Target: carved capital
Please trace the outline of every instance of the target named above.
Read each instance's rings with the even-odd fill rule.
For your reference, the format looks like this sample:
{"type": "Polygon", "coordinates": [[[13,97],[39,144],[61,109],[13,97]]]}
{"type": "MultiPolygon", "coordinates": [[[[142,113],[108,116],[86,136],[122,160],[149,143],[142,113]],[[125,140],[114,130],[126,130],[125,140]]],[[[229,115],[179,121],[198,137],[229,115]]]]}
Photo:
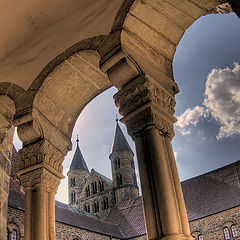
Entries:
{"type": "Polygon", "coordinates": [[[41,140],[37,142],[23,147],[18,153],[20,164],[19,166],[20,170],[31,167],[31,166],[40,165],[49,166],[61,174],[63,170],[62,163],[64,159],[64,155],[49,142],[49,141],[45,140],[41,140]]]}
{"type": "Polygon", "coordinates": [[[167,135],[173,138],[174,134],[173,124],[177,119],[173,116],[175,112],[174,108],[176,103],[174,98],[174,94],[168,91],[150,77],[142,75],[124,87],[117,93],[114,96],[116,106],[119,107],[119,113],[125,117],[122,120],[127,126],[129,134],[132,136],[139,133],[150,126],[154,126],[158,128],[161,134],[167,135]]]}
{"type": "Polygon", "coordinates": [[[30,188],[34,188],[38,186],[40,184],[45,185],[49,191],[54,191],[56,192],[59,185],[62,177],[61,176],[57,176],[47,169],[43,167],[41,167],[28,172],[22,173],[20,176],[21,182],[24,188],[25,189],[30,188]]]}

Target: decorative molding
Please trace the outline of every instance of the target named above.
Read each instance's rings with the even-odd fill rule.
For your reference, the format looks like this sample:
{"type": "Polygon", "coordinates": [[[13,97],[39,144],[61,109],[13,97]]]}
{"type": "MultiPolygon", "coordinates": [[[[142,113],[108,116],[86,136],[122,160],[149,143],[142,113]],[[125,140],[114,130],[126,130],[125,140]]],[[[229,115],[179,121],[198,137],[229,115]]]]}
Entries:
{"type": "Polygon", "coordinates": [[[151,126],[155,126],[159,129],[161,134],[167,135],[173,138],[174,134],[173,124],[176,120],[174,116],[173,116],[175,112],[174,108],[176,104],[174,97],[174,95],[169,92],[158,83],[151,78],[144,75],[142,75],[124,87],[117,93],[114,96],[116,106],[119,107],[119,113],[125,117],[121,121],[127,124],[128,133],[132,136],[138,133],[151,126]]]}
{"type": "Polygon", "coordinates": [[[31,187],[31,188],[35,187],[40,184],[42,184],[46,185],[49,191],[57,191],[57,189],[60,183],[60,178],[52,173],[50,171],[43,167],[36,169],[33,171],[28,172],[20,176],[21,182],[24,188],[26,188],[31,187]]]}
{"type": "Polygon", "coordinates": [[[48,140],[41,140],[37,142],[23,147],[18,153],[19,159],[20,160],[19,169],[21,170],[37,164],[43,164],[47,166],[49,166],[56,170],[57,172],[62,173],[63,170],[62,163],[64,159],[64,155],[47,141],[48,140]]]}

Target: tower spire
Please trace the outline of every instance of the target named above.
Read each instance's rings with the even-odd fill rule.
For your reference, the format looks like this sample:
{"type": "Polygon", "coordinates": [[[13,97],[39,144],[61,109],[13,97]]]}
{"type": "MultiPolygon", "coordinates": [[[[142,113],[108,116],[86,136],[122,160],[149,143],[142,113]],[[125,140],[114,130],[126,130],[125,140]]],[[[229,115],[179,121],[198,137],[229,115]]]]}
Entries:
{"type": "Polygon", "coordinates": [[[114,139],[112,147],[112,149],[111,153],[120,151],[125,150],[129,151],[133,153],[123,133],[118,123],[119,119],[118,121],[118,118],[116,114],[116,127],[114,139]]]}
{"type": "Polygon", "coordinates": [[[73,170],[80,169],[85,170],[89,172],[87,165],[84,159],[80,149],[79,146],[79,138],[77,134],[77,141],[76,139],[77,145],[76,149],[74,155],[74,156],[71,163],[70,167],[70,171],[73,170]]]}

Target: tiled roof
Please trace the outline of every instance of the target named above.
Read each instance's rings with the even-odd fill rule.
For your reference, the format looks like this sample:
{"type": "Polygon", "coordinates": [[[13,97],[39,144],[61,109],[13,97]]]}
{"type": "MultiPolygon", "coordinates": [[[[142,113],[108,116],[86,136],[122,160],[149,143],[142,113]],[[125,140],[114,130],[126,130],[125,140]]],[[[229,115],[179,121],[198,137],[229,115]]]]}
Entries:
{"type": "MultiPolygon", "coordinates": [[[[116,237],[121,238],[121,235],[118,229],[115,225],[100,220],[95,216],[75,208],[73,208],[66,204],[62,203],[58,201],[55,201],[55,209],[56,221],[65,224],[95,232],[111,236],[115,236],[116,237]]],[[[15,208],[22,210],[24,210],[25,209],[24,204],[25,195],[14,190],[10,190],[9,194],[8,203],[9,206],[15,208]]]]}
{"type": "Polygon", "coordinates": [[[133,152],[132,151],[122,131],[118,123],[117,121],[115,133],[114,140],[111,153],[120,151],[125,150],[129,151],[133,152]]]}
{"type": "Polygon", "coordinates": [[[133,201],[122,204],[119,206],[114,207],[110,212],[106,220],[106,222],[112,223],[112,224],[116,225],[124,238],[132,238],[138,236],[143,235],[146,233],[145,226],[143,210],[143,207],[141,197],[139,197],[133,201]]]}
{"type": "MultiPolygon", "coordinates": [[[[239,161],[227,166],[182,182],[182,187],[189,220],[190,221],[232,208],[240,205],[240,161],[239,161]]],[[[56,201],[56,221],[97,232],[119,237],[126,239],[145,234],[145,227],[143,209],[141,198],[138,198],[133,201],[122,204],[116,207],[112,208],[106,220],[99,220],[83,211],[72,208],[65,204],[56,201]]],[[[16,191],[10,190],[9,199],[9,206],[17,208],[24,209],[24,195],[16,191]]]]}
{"type": "Polygon", "coordinates": [[[189,220],[189,221],[207,216],[236,206],[240,205],[240,184],[239,186],[240,178],[240,161],[237,162],[216,170],[207,173],[182,182],[182,188],[189,220]]]}
{"type": "Polygon", "coordinates": [[[77,147],[73,158],[70,166],[70,171],[72,170],[81,169],[89,171],[85,161],[82,154],[78,144],[77,142],[77,147]]]}

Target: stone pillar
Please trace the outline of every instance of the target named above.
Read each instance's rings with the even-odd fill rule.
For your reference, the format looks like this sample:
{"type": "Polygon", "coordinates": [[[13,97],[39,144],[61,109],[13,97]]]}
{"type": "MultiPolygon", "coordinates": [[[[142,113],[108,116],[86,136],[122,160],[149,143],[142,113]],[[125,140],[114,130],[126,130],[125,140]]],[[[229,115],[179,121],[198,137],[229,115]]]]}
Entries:
{"type": "Polygon", "coordinates": [[[0,113],[0,239],[5,239],[6,237],[7,221],[8,203],[9,185],[11,170],[11,165],[12,146],[12,141],[14,130],[13,126],[7,130],[1,128],[2,126],[2,122],[1,115],[0,113]]]}
{"type": "Polygon", "coordinates": [[[149,77],[150,76],[141,75],[123,87],[114,96],[115,102],[119,109],[120,114],[124,116],[121,121],[127,125],[128,132],[135,142],[140,173],[145,217],[148,239],[153,240],[161,239],[166,240],[183,240],[191,239],[189,225],[184,201],[171,143],[171,140],[174,135],[173,124],[176,120],[173,115],[174,114],[176,87],[171,87],[176,83],[172,84],[160,83],[149,77]]]}
{"type": "Polygon", "coordinates": [[[20,168],[19,173],[26,196],[25,201],[25,218],[24,231],[25,233],[24,240],[55,240],[55,195],[60,181],[63,177],[62,172],[62,164],[64,157],[64,155],[46,140],[41,140],[25,146],[18,152],[20,160],[20,168]]]}

